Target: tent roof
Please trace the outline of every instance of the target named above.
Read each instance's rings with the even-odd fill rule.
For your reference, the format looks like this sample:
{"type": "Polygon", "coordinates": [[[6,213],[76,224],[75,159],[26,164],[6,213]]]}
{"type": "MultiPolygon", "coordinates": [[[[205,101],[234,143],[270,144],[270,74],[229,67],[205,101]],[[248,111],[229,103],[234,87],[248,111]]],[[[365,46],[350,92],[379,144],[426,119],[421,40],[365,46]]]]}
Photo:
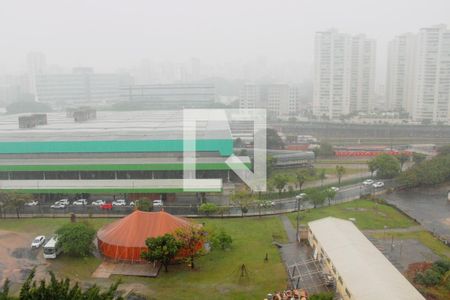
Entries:
{"type": "Polygon", "coordinates": [[[97,233],[97,238],[103,242],[114,245],[130,247],[146,247],[145,242],[146,238],[161,236],[167,233],[171,233],[179,228],[188,226],[190,223],[189,221],[172,215],[163,211],[157,212],[145,212],[137,210],[125,217],[101,228],[97,233]]]}

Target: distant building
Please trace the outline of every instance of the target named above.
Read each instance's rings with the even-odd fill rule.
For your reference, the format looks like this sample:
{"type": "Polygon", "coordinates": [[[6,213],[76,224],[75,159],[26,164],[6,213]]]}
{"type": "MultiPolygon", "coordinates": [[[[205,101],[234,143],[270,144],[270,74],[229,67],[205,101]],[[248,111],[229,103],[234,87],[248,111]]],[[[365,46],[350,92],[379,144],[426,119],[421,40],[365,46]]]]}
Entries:
{"type": "Polygon", "coordinates": [[[194,108],[208,108],[214,105],[216,101],[216,95],[215,86],[211,84],[159,84],[157,85],[131,85],[121,89],[121,100],[123,101],[140,103],[156,109],[171,109],[194,108]]]}
{"type": "Polygon", "coordinates": [[[243,109],[263,108],[267,109],[268,115],[273,117],[288,116],[293,116],[297,115],[299,108],[298,100],[299,102],[298,90],[297,88],[286,84],[247,84],[241,89],[239,107],[243,109]]]}
{"type": "Polygon", "coordinates": [[[118,101],[120,98],[121,87],[129,85],[133,79],[127,74],[102,74],[96,73],[90,68],[75,68],[72,73],[66,74],[44,74],[36,76],[37,97],[40,102],[52,103],[61,105],[84,104],[95,102],[99,103],[104,102],[118,101]]]}
{"type": "Polygon", "coordinates": [[[366,112],[371,111],[374,94],[375,70],[375,57],[376,49],[374,40],[368,39],[363,35],[352,36],[347,34],[339,33],[336,29],[323,32],[317,32],[315,40],[314,94],[313,97],[313,114],[320,117],[325,116],[329,118],[334,119],[352,112],[366,112]]]}
{"type": "Polygon", "coordinates": [[[37,77],[45,73],[46,67],[46,58],[44,54],[39,52],[32,52],[27,55],[27,65],[29,81],[29,92],[34,95],[38,94],[37,93],[37,77]]]}
{"type": "Polygon", "coordinates": [[[406,34],[396,37],[389,45],[387,88],[387,99],[391,109],[408,111],[413,120],[420,121],[446,122],[450,120],[450,30],[443,24],[421,29],[418,34],[406,34]]]}

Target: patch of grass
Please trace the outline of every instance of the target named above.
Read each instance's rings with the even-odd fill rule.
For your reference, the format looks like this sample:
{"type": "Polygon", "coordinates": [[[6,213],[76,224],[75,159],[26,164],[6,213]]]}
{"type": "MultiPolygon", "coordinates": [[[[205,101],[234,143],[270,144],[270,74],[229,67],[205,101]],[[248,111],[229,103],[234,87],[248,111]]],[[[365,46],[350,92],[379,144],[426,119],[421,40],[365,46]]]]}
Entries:
{"type": "MultiPolygon", "coordinates": [[[[308,210],[300,213],[301,221],[302,224],[325,217],[331,216],[348,220],[349,218],[353,218],[357,221],[355,223],[358,228],[362,230],[371,229],[383,229],[385,225],[389,228],[406,228],[417,224],[413,220],[402,214],[393,207],[368,200],[356,200],[350,202],[308,210]]],[[[294,225],[296,224],[296,213],[290,213],[289,217],[294,225]]]]}
{"type": "MultiPolygon", "coordinates": [[[[163,270],[158,278],[149,278],[121,276],[114,276],[109,279],[91,279],[91,274],[102,261],[94,257],[84,258],[73,258],[62,255],[55,260],[51,261],[49,268],[59,277],[68,277],[81,283],[95,283],[106,286],[121,277],[124,285],[133,284],[137,291],[153,299],[262,299],[269,291],[285,289],[287,282],[287,276],[277,248],[272,243],[274,236],[278,242],[287,242],[287,237],[279,217],[216,219],[199,219],[195,222],[204,223],[207,230],[218,230],[222,228],[233,237],[232,249],[227,251],[219,250],[214,250],[196,260],[196,268],[193,272],[184,264],[170,266],[167,274],[163,270]],[[248,276],[241,277],[241,265],[245,265],[248,276]],[[269,262],[263,262],[267,252],[269,262]]],[[[70,220],[66,219],[37,219],[5,220],[0,220],[0,228],[13,231],[52,232],[70,220]]],[[[89,219],[96,229],[114,219],[89,219]]]]}
{"type": "MultiPolygon", "coordinates": [[[[450,248],[444,244],[438,239],[431,234],[431,233],[427,231],[422,231],[404,232],[388,232],[384,237],[391,240],[392,236],[397,239],[414,239],[419,241],[431,250],[436,254],[443,258],[450,258],[450,248]]],[[[373,233],[371,235],[378,239],[383,239],[383,233],[373,233]]]]}

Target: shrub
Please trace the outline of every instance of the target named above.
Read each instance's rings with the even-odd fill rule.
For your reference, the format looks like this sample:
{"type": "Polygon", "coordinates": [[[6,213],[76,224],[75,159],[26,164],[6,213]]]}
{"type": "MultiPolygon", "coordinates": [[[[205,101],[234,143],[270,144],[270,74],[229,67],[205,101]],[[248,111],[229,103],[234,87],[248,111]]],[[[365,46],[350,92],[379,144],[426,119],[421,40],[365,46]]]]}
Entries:
{"type": "Polygon", "coordinates": [[[440,283],[442,275],[438,272],[432,268],[427,270],[426,271],[417,273],[415,280],[418,283],[427,286],[427,287],[434,286],[440,283]]]}
{"type": "Polygon", "coordinates": [[[204,203],[199,207],[199,211],[207,215],[213,214],[218,211],[218,206],[216,204],[212,203],[204,203]]]}
{"type": "Polygon", "coordinates": [[[225,229],[221,229],[218,233],[213,233],[212,237],[211,238],[211,242],[214,250],[219,248],[223,250],[231,248],[232,241],[232,237],[223,230],[225,229]]]}

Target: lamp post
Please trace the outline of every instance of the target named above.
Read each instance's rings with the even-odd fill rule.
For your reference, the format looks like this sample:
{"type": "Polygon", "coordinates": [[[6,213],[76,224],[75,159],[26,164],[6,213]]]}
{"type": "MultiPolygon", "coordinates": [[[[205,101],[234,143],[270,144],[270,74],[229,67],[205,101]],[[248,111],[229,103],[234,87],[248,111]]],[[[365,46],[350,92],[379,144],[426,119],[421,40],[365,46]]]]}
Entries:
{"type": "Polygon", "coordinates": [[[300,217],[299,213],[300,209],[300,202],[302,199],[303,198],[299,195],[298,194],[295,198],[297,203],[297,208],[296,225],[296,238],[298,243],[300,241],[299,234],[299,223],[300,217]]]}

